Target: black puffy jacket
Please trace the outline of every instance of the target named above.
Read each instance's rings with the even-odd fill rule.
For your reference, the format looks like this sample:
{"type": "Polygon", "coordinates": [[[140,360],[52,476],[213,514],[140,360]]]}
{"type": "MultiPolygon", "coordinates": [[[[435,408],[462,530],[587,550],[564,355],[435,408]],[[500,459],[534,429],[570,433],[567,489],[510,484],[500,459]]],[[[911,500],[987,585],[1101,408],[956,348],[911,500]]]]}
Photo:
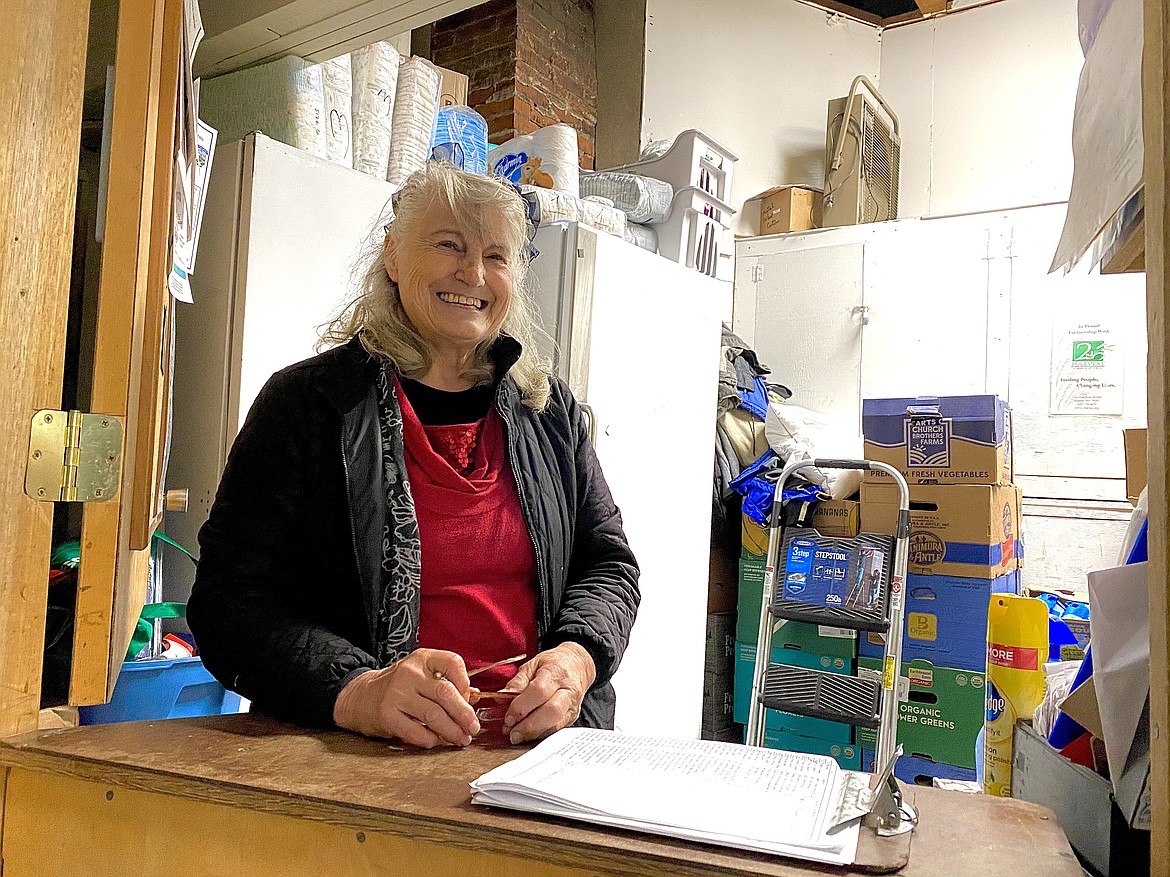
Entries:
{"type": "MultiPolygon", "coordinates": [[[[386,503],[375,387],[378,363],[356,340],[276,373],[259,393],[231,450],[209,518],[199,533],[201,556],[187,617],[206,667],[215,677],[272,716],[304,725],[329,728],[336,696],[356,674],[378,666],[374,653],[375,608],[380,604],[381,544],[386,503]]],[[[504,421],[508,452],[536,552],[538,577],[537,626],[542,650],[572,640],[586,648],[596,664],[597,680],[584,698],[578,725],[613,727],[615,696],[610,680],[622,657],[639,603],[638,569],[588,436],[580,409],[564,382],[556,380],[544,412],[522,405],[516,384],[506,375],[499,383],[496,403],[504,421]]],[[[492,348],[501,374],[516,360],[520,346],[505,336],[492,348]]]]}

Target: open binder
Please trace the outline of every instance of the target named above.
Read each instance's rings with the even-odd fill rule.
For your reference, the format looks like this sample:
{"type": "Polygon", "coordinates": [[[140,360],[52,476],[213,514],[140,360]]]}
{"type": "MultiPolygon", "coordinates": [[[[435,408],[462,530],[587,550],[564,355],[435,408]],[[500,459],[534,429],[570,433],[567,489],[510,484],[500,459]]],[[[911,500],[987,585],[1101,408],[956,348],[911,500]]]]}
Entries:
{"type": "Polygon", "coordinates": [[[711,741],[650,738],[603,730],[572,728],[558,732],[526,753],[471,782],[472,802],[840,866],[857,865],[875,871],[894,871],[908,859],[909,835],[879,839],[865,821],[881,820],[903,809],[890,763],[876,788],[871,788],[872,775],[841,769],[833,758],[711,741]],[[859,839],[867,838],[859,858],[859,839]]]}

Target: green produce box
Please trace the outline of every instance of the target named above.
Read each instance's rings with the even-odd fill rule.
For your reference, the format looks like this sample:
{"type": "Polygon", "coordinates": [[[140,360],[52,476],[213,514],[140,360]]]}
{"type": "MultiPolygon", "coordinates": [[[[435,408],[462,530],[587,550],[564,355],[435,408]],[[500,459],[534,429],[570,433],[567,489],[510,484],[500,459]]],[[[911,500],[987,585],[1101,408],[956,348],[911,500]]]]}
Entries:
{"type": "MultiPolygon", "coordinates": [[[[966,768],[975,768],[975,742],[985,718],[985,677],[983,673],[934,666],[930,662],[919,659],[902,665],[902,678],[899,691],[901,701],[898,739],[908,757],[927,757],[935,762],[966,768]]],[[[858,676],[874,674],[874,678],[881,679],[881,660],[862,657],[859,661],[858,676]]],[[[876,732],[868,729],[858,729],[858,741],[863,749],[873,749],[876,744],[876,732]]]]}
{"type": "MultiPolygon", "coordinates": [[[[776,716],[775,726],[804,736],[839,742],[853,743],[853,728],[846,724],[802,716],[796,716],[769,710],[765,723],[766,728],[774,726],[772,716],[776,716]]],[[[737,643],[735,673],[733,693],[733,717],[736,722],[746,724],[749,715],[756,649],[755,644],[737,643]]],[[[771,656],[773,662],[851,675],[855,661],[838,656],[820,656],[801,651],[774,647],[771,656]]]]}
{"type": "Polygon", "coordinates": [[[834,758],[842,769],[861,770],[861,747],[853,744],[844,743],[799,735],[786,730],[772,731],[766,725],[764,743],[766,748],[821,755],[827,755],[834,758]]]}
{"type": "MultiPolygon", "coordinates": [[[[857,653],[858,641],[855,631],[794,621],[778,621],[779,627],[774,633],[772,645],[800,650],[819,655],[854,659],[857,653]]],[[[740,560],[736,640],[740,643],[755,644],[758,637],[765,559],[751,554],[745,548],[740,560]]]]}

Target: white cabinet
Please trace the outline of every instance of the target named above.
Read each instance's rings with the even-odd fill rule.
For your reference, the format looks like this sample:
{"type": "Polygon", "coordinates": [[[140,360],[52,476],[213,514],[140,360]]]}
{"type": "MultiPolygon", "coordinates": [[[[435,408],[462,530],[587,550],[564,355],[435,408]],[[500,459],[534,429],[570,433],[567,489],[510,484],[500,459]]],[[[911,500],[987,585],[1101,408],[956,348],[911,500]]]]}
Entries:
{"type": "Polygon", "coordinates": [[[773,369],[777,380],[792,389],[800,405],[850,421],[859,421],[860,402],[864,247],[860,243],[849,242],[738,258],[732,326],[750,345],[752,338],[767,339],[766,351],[756,346],[762,361],[773,369]]]}
{"type": "Polygon", "coordinates": [[[1025,489],[1026,585],[1085,588],[1084,572],[1112,563],[1130,512],[1125,500],[1122,429],[1146,423],[1144,277],[1075,272],[1066,276],[1046,274],[1064,218],[1064,204],[939,219],[911,220],[738,240],[732,326],[773,371],[774,379],[794,390],[793,402],[840,418],[844,427],[859,426],[862,398],[995,393],[1012,405],[1016,481],[1025,489]],[[1124,358],[1124,406],[1113,415],[1050,415],[1054,334],[1070,320],[1107,324],[1116,340],[1110,354],[1124,358]]]}

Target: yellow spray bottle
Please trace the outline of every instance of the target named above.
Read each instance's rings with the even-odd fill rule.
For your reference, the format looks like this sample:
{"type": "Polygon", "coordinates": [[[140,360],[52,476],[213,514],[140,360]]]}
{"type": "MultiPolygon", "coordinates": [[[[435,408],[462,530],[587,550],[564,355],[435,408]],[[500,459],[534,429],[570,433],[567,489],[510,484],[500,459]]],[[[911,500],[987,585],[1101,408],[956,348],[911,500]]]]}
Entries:
{"type": "Polygon", "coordinates": [[[988,629],[986,707],[984,742],[984,790],[986,794],[1010,797],[1013,728],[1017,718],[1030,719],[1045,694],[1045,676],[1043,666],[1048,656],[1048,606],[1040,599],[993,593],[990,599],[988,629]]]}

